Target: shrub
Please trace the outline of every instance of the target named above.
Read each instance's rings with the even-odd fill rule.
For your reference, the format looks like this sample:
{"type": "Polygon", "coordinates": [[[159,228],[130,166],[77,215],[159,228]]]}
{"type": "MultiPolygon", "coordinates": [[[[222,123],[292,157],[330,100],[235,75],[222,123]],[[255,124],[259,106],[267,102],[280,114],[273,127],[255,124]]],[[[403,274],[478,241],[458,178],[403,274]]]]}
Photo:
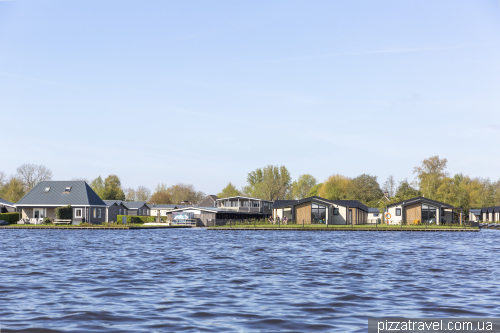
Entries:
{"type": "MultiPolygon", "coordinates": [[[[155,222],[156,220],[156,216],[138,216],[122,215],[118,215],[117,218],[117,222],[122,223],[123,219],[123,217],[126,217],[127,224],[133,223],[134,224],[139,224],[149,222],[155,222]]],[[[165,216],[161,216],[160,218],[164,221],[166,221],[167,217],[165,216]]]]}
{"type": "Polygon", "coordinates": [[[43,224],[48,224],[52,223],[51,219],[49,217],[45,217],[43,221],[43,224]]]}
{"type": "Polygon", "coordinates": [[[56,218],[59,219],[73,219],[73,210],[70,204],[69,206],[59,207],[55,209],[56,218]]]}
{"type": "Polygon", "coordinates": [[[11,213],[1,213],[0,216],[0,220],[4,220],[8,222],[10,224],[16,224],[20,219],[20,213],[18,212],[13,212],[11,213]]]}

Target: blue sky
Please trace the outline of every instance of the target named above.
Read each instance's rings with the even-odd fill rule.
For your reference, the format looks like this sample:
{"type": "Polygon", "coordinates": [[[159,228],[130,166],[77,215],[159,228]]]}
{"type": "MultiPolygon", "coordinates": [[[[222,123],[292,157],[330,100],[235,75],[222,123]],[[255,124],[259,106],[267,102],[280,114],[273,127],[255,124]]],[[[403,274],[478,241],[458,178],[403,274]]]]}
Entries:
{"type": "Polygon", "coordinates": [[[500,178],[500,1],[489,0],[347,1],[74,1],[0,1],[0,137],[3,148],[0,170],[12,175],[22,163],[44,164],[53,170],[55,180],[118,174],[126,188],[144,185],[153,189],[157,183],[190,183],[206,193],[218,193],[230,180],[239,187],[245,185],[247,172],[269,164],[288,166],[294,179],[307,172],[320,180],[337,173],[352,177],[365,173],[378,176],[380,184],[391,174],[398,180],[413,178],[412,169],[425,158],[435,155],[449,159],[449,173],[462,172],[474,177],[500,178]]]}

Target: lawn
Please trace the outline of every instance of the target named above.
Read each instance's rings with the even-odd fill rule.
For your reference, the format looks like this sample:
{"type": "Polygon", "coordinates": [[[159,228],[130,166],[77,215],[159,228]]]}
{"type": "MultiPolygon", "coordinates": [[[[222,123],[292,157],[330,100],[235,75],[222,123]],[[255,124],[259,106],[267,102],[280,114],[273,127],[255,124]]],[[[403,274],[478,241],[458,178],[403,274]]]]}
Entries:
{"type": "Polygon", "coordinates": [[[89,225],[85,224],[81,225],[53,224],[40,225],[28,224],[29,225],[21,224],[11,224],[7,226],[0,226],[0,228],[38,228],[42,229],[59,228],[94,228],[98,229],[103,228],[149,228],[156,227],[165,228],[169,228],[169,226],[159,226],[155,225],[151,226],[146,226],[142,224],[126,224],[106,223],[101,224],[95,224],[89,225]]]}
{"type": "MultiPolygon", "coordinates": [[[[325,228],[344,229],[401,229],[401,226],[401,225],[374,224],[358,225],[337,225],[315,224],[288,224],[284,225],[262,224],[254,224],[238,223],[236,224],[229,224],[222,226],[215,226],[210,228],[275,228],[288,228],[321,229],[325,228]]],[[[402,229],[408,229],[406,230],[417,229],[458,229],[456,228],[464,229],[464,227],[456,224],[454,225],[403,225],[402,229]]],[[[465,227],[465,229],[478,229],[476,226],[475,228],[469,227],[465,227]]]]}

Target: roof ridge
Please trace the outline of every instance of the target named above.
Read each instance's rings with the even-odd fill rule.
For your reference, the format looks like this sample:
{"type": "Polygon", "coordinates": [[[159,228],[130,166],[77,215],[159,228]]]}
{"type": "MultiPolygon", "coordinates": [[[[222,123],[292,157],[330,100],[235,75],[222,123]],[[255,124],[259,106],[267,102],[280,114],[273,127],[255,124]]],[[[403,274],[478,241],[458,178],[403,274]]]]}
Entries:
{"type": "Polygon", "coordinates": [[[89,186],[85,181],[85,194],[87,195],[85,195],[87,202],[88,205],[90,205],[89,195],[87,187],[89,186]]]}

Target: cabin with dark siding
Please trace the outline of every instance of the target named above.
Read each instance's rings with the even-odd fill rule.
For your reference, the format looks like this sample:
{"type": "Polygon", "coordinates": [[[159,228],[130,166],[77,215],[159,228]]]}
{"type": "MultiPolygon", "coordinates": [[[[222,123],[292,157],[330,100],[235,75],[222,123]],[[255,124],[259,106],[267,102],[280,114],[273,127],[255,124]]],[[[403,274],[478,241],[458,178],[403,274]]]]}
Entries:
{"type": "Polygon", "coordinates": [[[16,208],[14,203],[8,201],[1,198],[0,199],[0,213],[7,213],[16,212],[16,208]]]}

